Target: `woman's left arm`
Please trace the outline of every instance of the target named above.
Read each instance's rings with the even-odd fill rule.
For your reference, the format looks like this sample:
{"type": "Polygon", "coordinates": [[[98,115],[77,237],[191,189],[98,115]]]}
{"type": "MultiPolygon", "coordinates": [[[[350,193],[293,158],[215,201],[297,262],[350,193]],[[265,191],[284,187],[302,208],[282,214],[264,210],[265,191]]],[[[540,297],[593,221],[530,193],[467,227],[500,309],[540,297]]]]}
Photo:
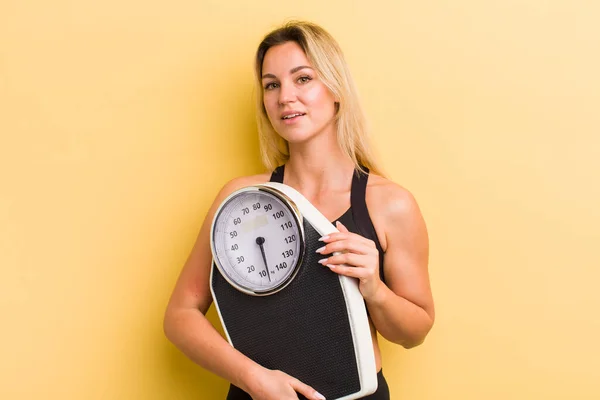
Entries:
{"type": "Polygon", "coordinates": [[[359,279],[359,288],[366,302],[370,316],[378,332],[385,338],[406,348],[412,348],[422,343],[433,325],[435,315],[433,298],[429,281],[428,264],[429,245],[426,225],[416,201],[409,191],[394,184],[388,184],[381,196],[372,196],[376,203],[369,205],[372,213],[376,211],[379,231],[385,233],[385,246],[384,269],[386,284],[382,282],[379,275],[379,255],[374,243],[370,240],[349,231],[341,224],[336,225],[340,233],[333,234],[323,241],[328,244],[321,251],[322,255],[341,251],[342,254],[331,256],[322,263],[337,273],[359,279]]]}

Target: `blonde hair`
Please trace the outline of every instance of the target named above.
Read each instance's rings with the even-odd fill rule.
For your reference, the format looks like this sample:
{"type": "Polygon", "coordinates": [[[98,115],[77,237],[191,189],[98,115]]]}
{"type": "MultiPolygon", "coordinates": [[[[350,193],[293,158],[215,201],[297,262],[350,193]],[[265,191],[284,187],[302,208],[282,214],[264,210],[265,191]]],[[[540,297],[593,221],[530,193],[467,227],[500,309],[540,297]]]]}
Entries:
{"type": "Polygon", "coordinates": [[[262,162],[268,170],[272,170],[289,159],[289,147],[287,141],[277,134],[269,120],[263,103],[262,68],[265,56],[269,48],[288,42],[296,42],[304,52],[323,83],[338,101],[336,111],[337,140],[342,150],[352,159],[357,170],[364,172],[362,165],[377,174],[383,174],[375,161],[368,139],[366,121],[353,80],[339,45],[329,33],[316,24],[302,21],[291,21],[276,29],[265,36],[257,49],[255,63],[255,72],[257,81],[256,100],[259,140],[262,162]]]}

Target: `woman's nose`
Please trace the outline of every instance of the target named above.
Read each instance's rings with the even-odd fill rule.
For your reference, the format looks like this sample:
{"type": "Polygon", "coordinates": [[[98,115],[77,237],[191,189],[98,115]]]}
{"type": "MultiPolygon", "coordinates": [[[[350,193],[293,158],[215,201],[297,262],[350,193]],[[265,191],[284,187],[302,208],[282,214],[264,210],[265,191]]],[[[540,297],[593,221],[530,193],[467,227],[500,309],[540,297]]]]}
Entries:
{"type": "Polygon", "coordinates": [[[279,95],[279,103],[283,105],[284,104],[290,103],[295,101],[296,99],[296,89],[293,84],[287,83],[281,83],[279,95]]]}

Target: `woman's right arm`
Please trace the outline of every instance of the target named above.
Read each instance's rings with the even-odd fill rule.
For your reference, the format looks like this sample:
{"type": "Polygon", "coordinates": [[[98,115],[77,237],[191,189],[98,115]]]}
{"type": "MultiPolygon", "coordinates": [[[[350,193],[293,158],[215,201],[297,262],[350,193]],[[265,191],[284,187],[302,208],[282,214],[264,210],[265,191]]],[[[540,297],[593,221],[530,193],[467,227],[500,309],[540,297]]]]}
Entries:
{"type": "Polygon", "coordinates": [[[322,399],[314,389],[279,371],[267,370],[232,347],[219,333],[205,316],[212,302],[212,298],[209,285],[212,256],[210,246],[210,231],[213,218],[218,207],[229,194],[242,187],[257,183],[257,178],[247,177],[232,180],[221,189],[206,216],[195,244],[180,274],[166,309],[164,320],[164,332],[168,339],[189,358],[202,367],[222,377],[252,395],[254,399],[297,399],[296,392],[304,394],[307,398],[322,399]]]}

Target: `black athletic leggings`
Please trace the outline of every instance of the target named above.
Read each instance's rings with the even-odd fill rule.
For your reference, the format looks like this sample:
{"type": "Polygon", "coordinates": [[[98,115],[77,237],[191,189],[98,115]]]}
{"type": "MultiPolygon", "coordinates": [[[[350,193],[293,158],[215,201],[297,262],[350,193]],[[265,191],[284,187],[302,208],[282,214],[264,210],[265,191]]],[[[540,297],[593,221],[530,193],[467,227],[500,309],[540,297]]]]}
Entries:
{"type": "MultiPolygon", "coordinates": [[[[381,370],[377,373],[378,387],[376,392],[360,399],[367,400],[390,400],[389,388],[381,370]]],[[[230,385],[230,389],[227,396],[226,400],[252,400],[250,396],[239,388],[233,385],[230,385]]]]}

